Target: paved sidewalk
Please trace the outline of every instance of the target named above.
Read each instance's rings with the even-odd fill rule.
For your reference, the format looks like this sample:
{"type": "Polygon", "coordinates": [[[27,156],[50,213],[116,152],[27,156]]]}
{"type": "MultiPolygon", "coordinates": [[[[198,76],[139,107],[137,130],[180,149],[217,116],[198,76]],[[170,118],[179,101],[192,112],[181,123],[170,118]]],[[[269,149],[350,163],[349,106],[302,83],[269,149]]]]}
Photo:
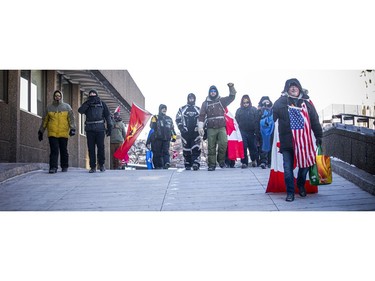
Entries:
{"type": "Polygon", "coordinates": [[[0,183],[0,210],[7,211],[338,211],[375,210],[375,197],[337,174],[333,173],[333,184],[319,187],[318,194],[310,194],[305,198],[301,198],[297,193],[295,202],[285,202],[285,193],[265,193],[270,169],[253,168],[243,169],[218,169],[212,173],[204,169],[197,171],[186,171],[182,169],[156,170],[108,170],[103,173],[90,174],[86,169],[72,168],[66,173],[49,174],[47,168],[37,170],[11,178],[0,183]]]}

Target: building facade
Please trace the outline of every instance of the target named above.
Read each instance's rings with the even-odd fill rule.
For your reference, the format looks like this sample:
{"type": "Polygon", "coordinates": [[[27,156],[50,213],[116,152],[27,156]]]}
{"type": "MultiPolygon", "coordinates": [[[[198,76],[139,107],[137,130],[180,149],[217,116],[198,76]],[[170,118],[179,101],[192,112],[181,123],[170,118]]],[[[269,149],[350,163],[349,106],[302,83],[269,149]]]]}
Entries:
{"type": "MultiPolygon", "coordinates": [[[[84,116],[80,115],[77,110],[85,100],[90,89],[96,89],[100,97],[108,106],[112,113],[119,105],[122,118],[125,124],[128,124],[132,102],[144,108],[145,104],[145,98],[127,70],[0,70],[0,162],[17,163],[49,163],[49,146],[47,136],[39,143],[37,133],[42,121],[42,117],[48,105],[52,103],[54,90],[62,90],[64,102],[70,103],[74,113],[77,129],[76,135],[70,138],[68,143],[69,159],[69,166],[87,168],[88,164],[88,156],[86,138],[84,128],[84,116]]],[[[109,168],[110,151],[109,138],[106,138],[106,167],[109,168]]]]}

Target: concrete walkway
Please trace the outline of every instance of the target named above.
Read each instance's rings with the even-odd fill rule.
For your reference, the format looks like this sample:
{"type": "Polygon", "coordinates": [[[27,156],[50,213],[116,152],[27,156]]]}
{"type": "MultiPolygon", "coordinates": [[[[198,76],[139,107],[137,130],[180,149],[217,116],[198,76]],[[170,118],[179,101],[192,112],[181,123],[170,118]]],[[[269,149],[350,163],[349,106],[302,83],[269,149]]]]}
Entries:
{"type": "Polygon", "coordinates": [[[157,170],[108,170],[103,173],[90,174],[86,169],[72,168],[66,173],[49,174],[48,169],[40,169],[7,179],[0,183],[0,210],[7,211],[175,211],[344,211],[375,210],[375,196],[363,190],[356,185],[333,172],[333,184],[319,187],[318,194],[309,194],[305,199],[296,194],[295,202],[285,202],[286,193],[265,193],[270,170],[261,168],[235,169],[218,169],[212,173],[204,169],[197,171],[188,171],[181,169],[157,170]]]}

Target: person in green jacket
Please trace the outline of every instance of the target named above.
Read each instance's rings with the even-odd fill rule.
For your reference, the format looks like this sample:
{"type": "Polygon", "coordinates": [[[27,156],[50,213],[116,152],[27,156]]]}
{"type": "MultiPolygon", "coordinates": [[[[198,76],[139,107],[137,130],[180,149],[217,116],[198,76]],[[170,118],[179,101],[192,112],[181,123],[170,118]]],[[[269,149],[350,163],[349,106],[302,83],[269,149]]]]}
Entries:
{"type": "Polygon", "coordinates": [[[42,141],[44,132],[47,128],[50,148],[49,173],[56,173],[58,168],[58,157],[60,152],[60,165],[63,172],[67,172],[69,165],[69,156],[67,147],[68,143],[68,138],[75,135],[76,128],[74,115],[71,106],[68,104],[63,102],[63,93],[59,90],[55,90],[53,94],[53,100],[52,104],[48,106],[42,119],[42,123],[38,131],[38,137],[39,141],[42,141]]]}
{"type": "Polygon", "coordinates": [[[117,158],[113,156],[117,149],[121,147],[124,142],[124,141],[126,134],[125,125],[123,122],[119,112],[115,112],[113,115],[113,123],[112,132],[110,136],[110,152],[112,161],[111,161],[110,165],[110,169],[121,169],[123,165],[122,164],[122,160],[118,159],[117,158]]]}

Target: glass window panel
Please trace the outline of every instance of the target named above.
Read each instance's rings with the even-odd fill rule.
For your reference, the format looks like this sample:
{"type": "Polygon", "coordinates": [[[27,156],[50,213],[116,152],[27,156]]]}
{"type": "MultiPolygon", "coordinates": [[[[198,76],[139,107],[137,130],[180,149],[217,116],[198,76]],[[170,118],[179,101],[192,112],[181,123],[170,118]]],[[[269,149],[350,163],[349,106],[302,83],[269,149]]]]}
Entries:
{"type": "MultiPolygon", "coordinates": [[[[79,121],[80,119],[80,134],[85,135],[85,129],[84,131],[86,116],[85,114],[79,114],[80,116],[79,121]]],[[[81,105],[83,104],[85,100],[84,93],[85,92],[81,91],[81,105]]]]}
{"type": "Polygon", "coordinates": [[[37,114],[37,88],[38,88],[36,84],[32,83],[31,84],[31,91],[30,108],[30,112],[37,114]]]}
{"type": "Polygon", "coordinates": [[[28,111],[28,80],[23,77],[21,77],[20,80],[20,108],[28,111]]]}
{"type": "Polygon", "coordinates": [[[38,70],[32,70],[31,73],[32,80],[31,83],[31,106],[30,111],[35,114],[42,116],[43,114],[44,105],[45,87],[44,71],[38,70]]]}

